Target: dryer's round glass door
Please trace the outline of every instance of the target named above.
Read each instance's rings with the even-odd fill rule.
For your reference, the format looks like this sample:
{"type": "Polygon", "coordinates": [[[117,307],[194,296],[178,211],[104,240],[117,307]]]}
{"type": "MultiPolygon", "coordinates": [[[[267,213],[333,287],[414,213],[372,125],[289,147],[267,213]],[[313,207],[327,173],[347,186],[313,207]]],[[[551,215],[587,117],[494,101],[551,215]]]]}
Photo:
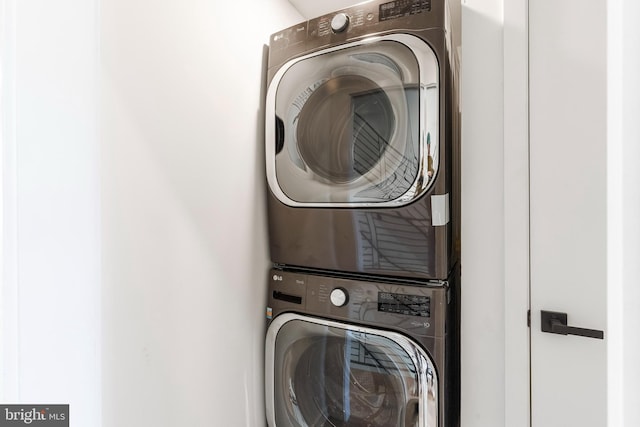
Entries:
{"type": "Polygon", "coordinates": [[[275,423],[278,427],[321,427],[338,426],[361,427],[435,427],[437,418],[437,379],[432,363],[416,345],[398,334],[388,333],[371,333],[323,324],[312,320],[289,320],[279,329],[274,346],[274,407],[275,423]]]}
{"type": "Polygon", "coordinates": [[[373,81],[364,76],[351,74],[334,77],[322,83],[312,92],[300,111],[294,123],[290,123],[290,129],[295,130],[298,150],[304,163],[319,176],[333,183],[340,184],[352,182],[370,172],[382,161],[396,130],[396,117],[389,95],[373,81]]]}
{"type": "Polygon", "coordinates": [[[273,116],[266,119],[275,121],[273,153],[267,152],[268,169],[274,171],[269,184],[282,201],[289,204],[328,204],[389,203],[404,197],[408,201],[418,192],[427,187],[437,170],[438,65],[435,56],[425,43],[404,35],[426,52],[417,53],[410,45],[391,38],[333,49],[291,61],[273,80],[267,102],[273,101],[273,116]]]}

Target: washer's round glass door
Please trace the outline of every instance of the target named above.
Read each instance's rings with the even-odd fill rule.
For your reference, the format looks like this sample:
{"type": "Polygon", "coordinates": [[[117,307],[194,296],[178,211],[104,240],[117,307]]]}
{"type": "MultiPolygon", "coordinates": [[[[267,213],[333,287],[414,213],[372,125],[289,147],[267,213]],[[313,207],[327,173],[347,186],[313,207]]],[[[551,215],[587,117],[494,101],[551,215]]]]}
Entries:
{"type": "Polygon", "coordinates": [[[338,426],[361,427],[435,427],[437,423],[437,378],[432,364],[424,352],[410,341],[396,333],[376,333],[317,322],[300,318],[285,322],[278,330],[274,345],[273,394],[275,425],[279,427],[325,427],[338,426]]]}
{"type": "Polygon", "coordinates": [[[267,101],[274,103],[273,111],[275,118],[273,157],[267,151],[268,173],[272,165],[273,175],[269,182],[277,197],[287,204],[330,204],[387,203],[409,198],[427,187],[437,168],[438,67],[435,56],[425,43],[412,36],[389,38],[331,50],[292,61],[274,78],[267,101]],[[414,49],[401,41],[406,38],[424,50],[418,58],[414,49]]]}

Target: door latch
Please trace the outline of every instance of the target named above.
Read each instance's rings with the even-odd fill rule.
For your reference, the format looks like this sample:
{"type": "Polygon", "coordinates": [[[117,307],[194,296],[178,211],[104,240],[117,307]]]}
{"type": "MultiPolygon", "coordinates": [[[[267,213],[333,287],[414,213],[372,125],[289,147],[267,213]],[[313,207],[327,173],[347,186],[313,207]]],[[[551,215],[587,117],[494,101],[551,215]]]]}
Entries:
{"type": "Polygon", "coordinates": [[[545,332],[564,335],[573,335],[599,339],[604,339],[604,332],[600,330],[581,328],[570,326],[567,325],[567,313],[545,311],[541,311],[541,328],[542,332],[545,332]]]}

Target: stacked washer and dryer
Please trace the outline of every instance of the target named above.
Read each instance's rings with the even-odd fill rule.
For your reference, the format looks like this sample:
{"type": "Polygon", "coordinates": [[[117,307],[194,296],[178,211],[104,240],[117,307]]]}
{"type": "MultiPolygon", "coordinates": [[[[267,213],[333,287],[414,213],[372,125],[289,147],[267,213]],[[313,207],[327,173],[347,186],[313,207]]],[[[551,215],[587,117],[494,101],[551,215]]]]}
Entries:
{"type": "Polygon", "coordinates": [[[267,422],[270,427],[366,426],[371,427],[458,427],[460,394],[459,373],[459,229],[460,225],[458,72],[451,42],[452,31],[447,0],[374,0],[304,22],[271,35],[269,48],[266,103],[266,162],[270,250],[273,267],[269,274],[265,360],[267,422]]]}

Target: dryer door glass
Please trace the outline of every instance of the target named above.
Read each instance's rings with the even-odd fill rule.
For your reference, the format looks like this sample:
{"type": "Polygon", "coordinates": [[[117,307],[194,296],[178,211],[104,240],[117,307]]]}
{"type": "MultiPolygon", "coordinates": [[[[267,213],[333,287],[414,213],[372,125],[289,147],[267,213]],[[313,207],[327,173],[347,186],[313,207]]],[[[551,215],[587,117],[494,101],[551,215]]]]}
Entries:
{"type": "MultiPolygon", "coordinates": [[[[266,120],[275,120],[274,169],[274,183],[286,204],[330,204],[387,203],[402,200],[409,201],[427,186],[436,171],[438,90],[437,85],[437,63],[434,55],[420,55],[421,63],[412,48],[397,40],[381,40],[329,51],[292,62],[275,81],[275,116],[266,120]]],[[[429,49],[421,41],[422,48],[429,49]]]]}
{"type": "Polygon", "coordinates": [[[331,426],[370,427],[417,427],[437,427],[437,378],[431,362],[423,351],[409,340],[398,334],[373,331],[353,330],[346,326],[326,325],[310,320],[292,320],[285,323],[277,333],[274,352],[274,404],[275,426],[280,427],[327,427],[331,426]]]}

